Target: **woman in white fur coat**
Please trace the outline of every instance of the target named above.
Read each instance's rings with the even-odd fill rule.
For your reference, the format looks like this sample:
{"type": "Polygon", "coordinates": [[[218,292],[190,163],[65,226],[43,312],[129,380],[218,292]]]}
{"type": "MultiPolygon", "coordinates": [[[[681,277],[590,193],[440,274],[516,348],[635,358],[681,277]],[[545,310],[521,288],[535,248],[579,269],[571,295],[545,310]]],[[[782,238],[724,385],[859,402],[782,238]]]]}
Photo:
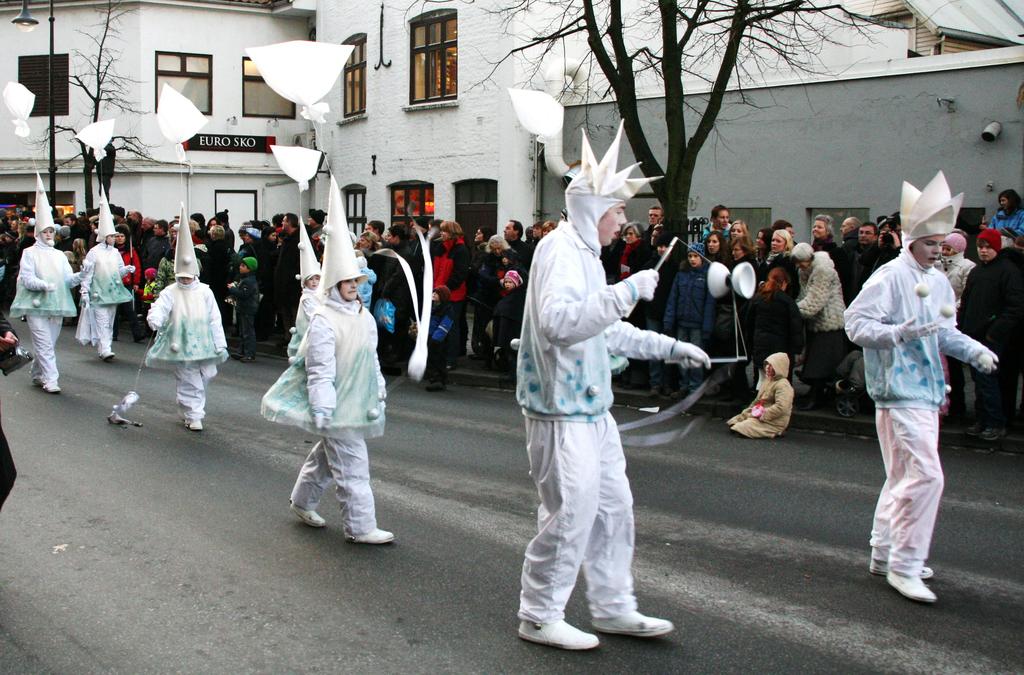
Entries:
{"type": "Polygon", "coordinates": [[[846,354],[843,314],[845,310],[841,282],[832,260],[826,251],[814,252],[810,244],[802,243],[794,247],[792,257],[796,263],[800,279],[800,290],[797,300],[797,306],[805,322],[805,349],[801,379],[811,387],[810,393],[799,409],[808,410],[817,408],[822,402],[826,381],[833,376],[839,363],[846,354]]]}

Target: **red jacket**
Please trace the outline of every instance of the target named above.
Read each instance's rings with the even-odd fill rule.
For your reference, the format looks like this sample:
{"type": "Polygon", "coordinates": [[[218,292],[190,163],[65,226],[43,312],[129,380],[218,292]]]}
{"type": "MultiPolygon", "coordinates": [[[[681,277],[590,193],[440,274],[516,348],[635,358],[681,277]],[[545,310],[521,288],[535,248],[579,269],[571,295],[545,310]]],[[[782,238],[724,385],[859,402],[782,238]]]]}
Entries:
{"type": "Polygon", "coordinates": [[[435,254],[433,260],[434,287],[445,286],[451,291],[450,302],[456,302],[465,300],[467,292],[466,283],[470,266],[470,255],[463,238],[459,237],[458,239],[450,239],[443,242],[434,250],[435,254]]]}
{"type": "Polygon", "coordinates": [[[143,270],[141,268],[141,262],[137,253],[134,249],[130,249],[126,246],[123,250],[119,250],[124,265],[127,266],[131,265],[135,267],[135,272],[125,275],[122,279],[125,286],[130,288],[138,286],[142,283],[143,270]]]}

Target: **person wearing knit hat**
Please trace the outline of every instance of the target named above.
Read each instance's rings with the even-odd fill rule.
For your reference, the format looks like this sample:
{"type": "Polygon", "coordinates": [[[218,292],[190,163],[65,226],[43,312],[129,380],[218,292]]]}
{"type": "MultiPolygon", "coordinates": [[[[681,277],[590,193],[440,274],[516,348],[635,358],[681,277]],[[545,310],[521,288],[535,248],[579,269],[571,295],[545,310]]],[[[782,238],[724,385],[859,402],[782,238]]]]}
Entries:
{"type": "Polygon", "coordinates": [[[227,291],[229,296],[234,302],[238,316],[241,345],[240,351],[231,354],[232,358],[245,362],[251,362],[255,360],[255,350],[256,342],[255,323],[259,305],[259,291],[256,274],[258,263],[256,258],[248,256],[242,259],[239,264],[239,281],[228,284],[227,291]]]}
{"type": "Polygon", "coordinates": [[[431,298],[432,302],[429,328],[427,364],[425,374],[428,383],[425,389],[429,392],[445,391],[447,380],[446,353],[448,336],[454,323],[454,314],[451,300],[451,290],[444,284],[433,289],[431,298]]]}
{"type": "Polygon", "coordinates": [[[587,595],[594,629],[603,632],[654,638],[674,630],[672,622],[639,614],[631,570],[634,534],[632,499],[619,432],[612,414],[611,355],[710,367],[705,351],[665,335],[639,329],[624,321],[640,300],[651,301],[659,280],[658,272],[645,269],[609,286],[599,257],[625,222],[625,202],[654,178],[628,178],[635,167],[617,168],[622,126],[600,163],[583,132],[580,169],[565,191],[568,219],[538,243],[532,258],[518,354],[516,398],[524,414],[530,472],[541,502],[537,534],[527,546],[522,567],[518,634],[521,639],[558,648],[576,650],[597,648],[597,636],[580,630],[565,621],[565,608],[582,566],[587,578],[587,595]]]}
{"type": "Polygon", "coordinates": [[[96,233],[97,245],[90,249],[82,266],[81,291],[81,315],[76,332],[76,339],[82,344],[91,344],[97,347],[99,358],[107,363],[116,358],[111,346],[118,305],[133,301],[132,291],[124,285],[122,278],[135,272],[135,265],[125,265],[122,256],[115,246],[115,230],[111,212],[106,198],[101,190],[99,198],[99,223],[96,233]]]}
{"type": "Polygon", "coordinates": [[[987,373],[993,373],[999,358],[984,344],[958,330],[954,316],[955,293],[944,275],[936,269],[941,245],[954,228],[964,195],[953,196],[941,171],[922,191],[904,181],[900,209],[904,247],[896,258],[875,270],[844,314],[846,331],[850,340],[863,348],[866,385],[876,408],[876,424],[886,475],[873,517],[869,573],[886,577],[889,586],[912,601],[931,603],[937,598],[923,581],[932,576],[932,570],[925,567],[944,482],[938,451],[939,411],[946,396],[941,354],[949,355],[987,373]]]}
{"type": "Polygon", "coordinates": [[[228,354],[221,316],[216,300],[209,286],[198,280],[199,270],[192,238],[187,235],[187,222],[182,204],[180,226],[185,228],[176,239],[173,267],[176,282],[162,289],[147,316],[147,323],[157,334],[145,360],[146,366],[164,365],[174,367],[177,403],[187,429],[198,432],[203,430],[207,385],[217,373],[217,365],[227,359],[228,354]]]}
{"type": "Polygon", "coordinates": [[[941,262],[943,271],[953,288],[957,307],[959,307],[962,294],[965,287],[967,277],[971,270],[975,267],[975,263],[964,256],[967,244],[966,237],[958,232],[952,232],[944,240],[941,248],[942,254],[941,262]]]}
{"type": "Polygon", "coordinates": [[[325,527],[326,521],[316,512],[323,492],[333,481],[341,508],[345,535],[350,542],[364,544],[385,544],[393,541],[395,535],[376,526],[375,502],[370,483],[368,453],[365,439],[382,436],[385,423],[386,385],[378,364],[376,323],[370,311],[358,299],[358,284],[365,276],[358,267],[338,185],[331,176],[321,285],[318,293],[322,304],[315,310],[294,360],[262,398],[261,413],[269,421],[299,428],[321,437],[301,468],[291,494],[291,511],[309,527],[325,527]]]}
{"type": "Polygon", "coordinates": [[[1019,365],[1019,337],[1018,328],[1024,320],[1024,282],[1021,271],[1024,267],[1024,255],[1012,247],[1004,248],[1001,234],[993,228],[984,228],[977,236],[978,265],[969,273],[961,300],[960,327],[965,333],[982,342],[999,356],[1004,363],[999,377],[972,365],[971,373],[976,392],[975,405],[976,424],[967,433],[987,441],[997,441],[1006,435],[1005,429],[1014,412],[1019,365]]]}
{"type": "Polygon", "coordinates": [[[37,172],[35,242],[23,250],[17,280],[17,291],[9,313],[14,316],[26,316],[35,354],[30,371],[33,384],[52,394],[60,393],[55,348],[64,318],[76,316],[77,312],[70,289],[80,283],[81,273],[74,273],[64,253],[54,248],[56,228],[52,218],[52,213],[41,178],[37,172]]]}

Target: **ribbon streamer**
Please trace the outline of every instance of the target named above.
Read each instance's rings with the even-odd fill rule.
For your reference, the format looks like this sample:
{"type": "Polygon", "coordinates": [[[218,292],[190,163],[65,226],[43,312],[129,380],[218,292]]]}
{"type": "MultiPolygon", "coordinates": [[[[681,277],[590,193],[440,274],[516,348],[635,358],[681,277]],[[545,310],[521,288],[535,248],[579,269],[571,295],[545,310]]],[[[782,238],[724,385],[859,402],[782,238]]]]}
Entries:
{"type": "Polygon", "coordinates": [[[704,394],[707,388],[725,381],[730,375],[731,367],[727,366],[715,371],[695,390],[679,402],[660,412],[645,418],[628,423],[619,425],[619,431],[630,431],[659,423],[678,416],[689,410],[704,394]]]}
{"type": "Polygon", "coordinates": [[[433,288],[433,274],[429,251],[429,244],[422,234],[413,227],[419,240],[424,262],[424,268],[422,288],[423,296],[423,304],[421,308],[419,303],[412,271],[408,263],[392,249],[380,249],[371,255],[381,255],[397,260],[404,274],[409,287],[413,305],[413,311],[419,325],[415,345],[407,366],[407,372],[410,379],[417,381],[421,380],[425,371],[427,355],[427,340],[429,331],[430,313],[431,304],[429,298],[433,288]]]}

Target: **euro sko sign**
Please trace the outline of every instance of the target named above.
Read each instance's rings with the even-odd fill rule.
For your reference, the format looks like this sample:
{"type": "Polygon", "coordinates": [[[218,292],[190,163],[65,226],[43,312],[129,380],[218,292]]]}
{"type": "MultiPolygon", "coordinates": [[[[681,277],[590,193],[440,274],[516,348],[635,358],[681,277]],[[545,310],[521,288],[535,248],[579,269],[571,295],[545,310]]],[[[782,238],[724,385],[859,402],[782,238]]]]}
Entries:
{"type": "Polygon", "coordinates": [[[185,150],[194,151],[245,152],[254,153],[271,153],[270,146],[276,144],[276,137],[272,136],[219,135],[212,134],[198,134],[184,143],[185,150]]]}

